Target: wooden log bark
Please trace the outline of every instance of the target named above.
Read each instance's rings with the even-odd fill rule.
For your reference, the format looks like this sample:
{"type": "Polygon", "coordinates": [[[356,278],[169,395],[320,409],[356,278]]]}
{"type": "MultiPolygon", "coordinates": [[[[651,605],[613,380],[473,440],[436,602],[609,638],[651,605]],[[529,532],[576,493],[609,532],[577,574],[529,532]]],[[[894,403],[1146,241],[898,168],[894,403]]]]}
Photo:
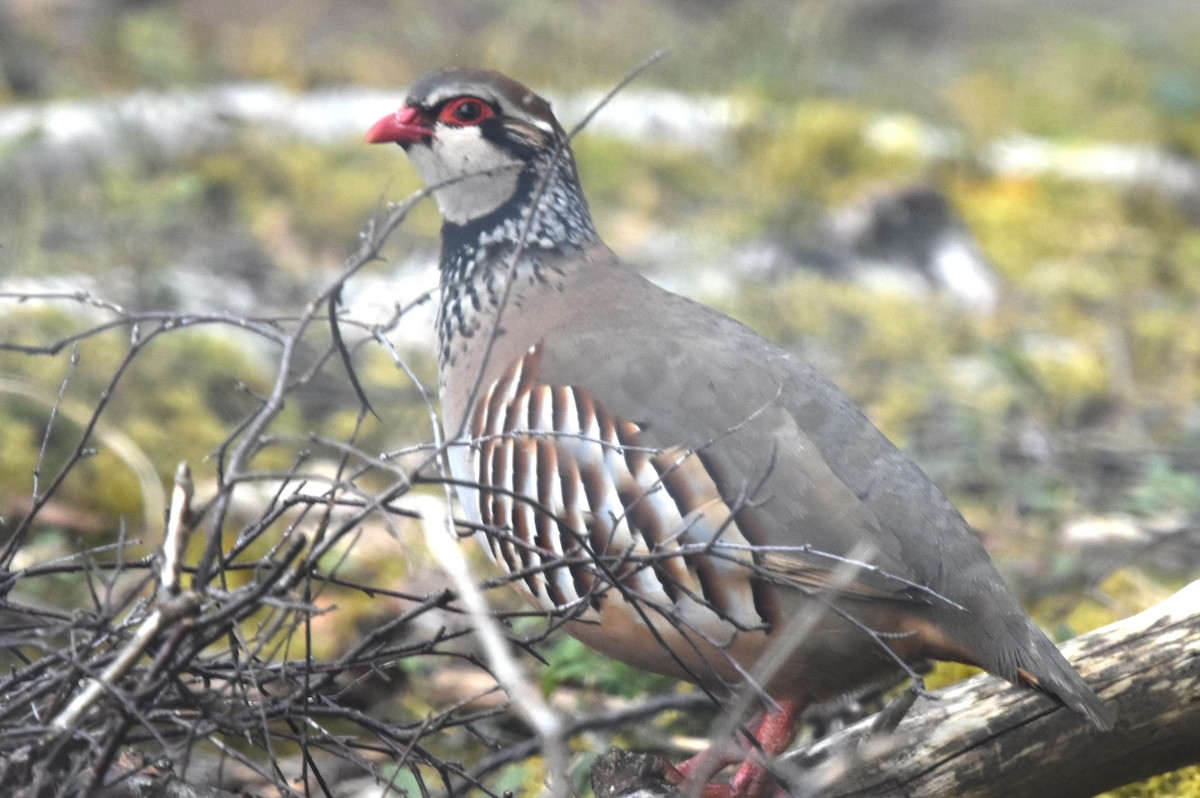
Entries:
{"type": "MultiPolygon", "coordinates": [[[[873,796],[992,798],[1040,795],[1082,798],[1154,775],[1200,762],[1200,584],[1199,580],[1147,611],[1072,640],[1062,648],[1084,677],[1118,713],[1116,729],[1103,734],[1048,698],[1011,686],[990,675],[977,676],[919,700],[891,735],[872,734],[871,718],[782,757],[775,765],[792,795],[816,798],[863,798],[873,796]]],[[[607,797],[674,798],[680,793],[650,776],[646,760],[616,751],[620,758],[603,758],[592,773],[597,795],[607,797]]]]}

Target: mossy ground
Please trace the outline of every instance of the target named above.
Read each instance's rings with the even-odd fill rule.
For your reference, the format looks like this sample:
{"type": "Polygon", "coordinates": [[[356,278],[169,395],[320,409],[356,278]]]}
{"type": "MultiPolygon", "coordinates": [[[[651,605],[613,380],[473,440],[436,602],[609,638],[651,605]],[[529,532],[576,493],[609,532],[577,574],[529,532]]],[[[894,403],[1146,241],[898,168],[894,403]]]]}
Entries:
{"type": "MultiPolygon", "coordinates": [[[[987,143],[1016,131],[1065,142],[1125,142],[1196,156],[1200,151],[1200,60],[1185,30],[1178,37],[1088,24],[978,48],[946,81],[922,92],[914,114],[957,131],[963,146],[951,159],[873,146],[866,133],[872,120],[909,96],[902,76],[877,73],[876,90],[830,91],[814,59],[843,53],[835,44],[804,53],[796,30],[829,12],[767,3],[726,20],[714,3],[695,13],[625,1],[621,31],[658,29],[685,45],[648,77],[664,87],[731,94],[744,119],[718,154],[584,133],[575,148],[599,225],[617,247],[671,228],[734,248],[740,241],[814,230],[823,211],[883,182],[932,181],[949,195],[1003,282],[1003,301],[991,316],[976,316],[941,298],[878,291],[804,272],[707,298],[769,337],[810,354],[898,444],[912,452],[957,501],[1018,586],[1049,582],[1073,564],[1045,564],[1064,522],[1084,512],[1123,511],[1142,516],[1193,512],[1200,503],[1200,475],[1171,453],[1200,448],[1200,230],[1194,212],[1153,187],[990,173],[982,164],[987,143]],[[1012,457],[1018,430],[1032,427],[1059,442],[1109,441],[1118,450],[1162,453],[1137,462],[1116,491],[1090,471],[1012,457]]],[[[45,179],[0,168],[0,254],[8,276],[87,275],[124,292],[120,301],[143,309],[183,303],[173,270],[188,253],[235,244],[228,258],[205,261],[275,314],[302,297],[296,286],[333,273],[382,199],[402,198],[418,184],[396,152],[351,141],[320,145],[249,129],[179,163],[148,152],[45,179]]],[[[394,87],[453,52],[514,72],[533,84],[564,91],[609,83],[649,51],[646,36],[589,36],[598,20],[551,3],[450,3],[452,24],[409,1],[343,7],[331,34],[332,8],[312,1],[281,17],[262,9],[138,4],[99,16],[90,45],[69,54],[51,18],[29,17],[22,35],[58,58],[43,90],[47,96],[80,96],[144,86],[175,87],[232,79],[267,79],[298,88],[353,82],[394,87]],[[570,70],[552,69],[545,52],[570,52],[570,70]],[[402,34],[378,22],[380,13],[406,19],[402,34]]],[[[164,479],[185,458],[204,476],[215,450],[268,386],[271,348],[225,329],[200,328],[161,336],[121,381],[104,420],[141,450],[164,479]]],[[[47,440],[42,471],[51,471],[67,454],[77,407],[92,407],[130,345],[124,329],[96,337],[54,355],[0,354],[0,501],[10,507],[27,492],[58,386],[69,376],[63,417],[47,440]]],[[[385,414],[359,431],[356,445],[381,452],[428,439],[426,411],[386,354],[369,346],[356,350],[359,377],[385,414]]],[[[97,453],[84,461],[57,497],[112,530],[143,512],[144,487],[101,437],[97,453]]],[[[1105,606],[1070,590],[1030,607],[1060,638],[1078,634],[1153,603],[1169,588],[1129,568],[1101,583],[1105,606]]],[[[356,426],[357,408],[336,363],[330,363],[319,386],[286,411],[278,431],[303,436],[315,429],[342,439],[356,426]]],[[[548,648],[547,689],[566,683],[633,691],[662,688],[565,640],[548,648]]],[[[3,308],[0,342],[35,344],[56,340],[92,321],[69,304],[26,303],[3,308]]],[[[1121,789],[1114,796],[1200,795],[1194,768],[1121,789]]],[[[433,251],[438,218],[427,204],[400,231],[397,250],[433,251]]],[[[77,532],[64,527],[37,533],[46,558],[72,550],[77,532]]],[[[287,468],[296,448],[285,446],[259,454],[263,468],[287,468]]],[[[429,385],[433,367],[428,353],[405,353],[429,385]]],[[[22,141],[0,152],[0,163],[21,163],[22,141]]],[[[934,685],[965,675],[951,666],[935,671],[934,685]]],[[[537,783],[535,771],[511,773],[512,784],[537,783]]],[[[339,605],[354,613],[358,598],[341,594],[339,605]]]]}

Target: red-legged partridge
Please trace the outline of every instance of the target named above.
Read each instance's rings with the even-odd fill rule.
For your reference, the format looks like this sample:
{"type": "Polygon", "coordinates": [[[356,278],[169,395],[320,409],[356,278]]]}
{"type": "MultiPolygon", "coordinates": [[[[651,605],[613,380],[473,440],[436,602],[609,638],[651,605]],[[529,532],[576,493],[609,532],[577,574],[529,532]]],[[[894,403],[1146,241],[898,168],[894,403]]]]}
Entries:
{"type": "MultiPolygon", "coordinates": [[[[904,663],[930,658],[975,664],[1015,684],[1037,689],[1108,729],[1112,714],[1018,605],[961,515],[916,465],[890,443],[843,393],[812,367],[726,316],[650,283],[616,257],[597,234],[579,183],[569,141],[546,101],[508,76],[473,68],[428,72],[413,85],[403,106],[371,127],[367,141],[399,143],[432,189],[441,213],[440,394],[451,469],[466,517],[493,558],[540,607],[566,614],[569,632],[613,658],[725,692],[753,675],[769,646],[776,664],[760,686],[774,701],[753,730],[766,755],[780,753],[791,741],[802,708],[893,677],[904,663]]],[[[728,782],[705,787],[708,796],[761,796],[772,782],[753,751],[728,782]]],[[[678,780],[698,767],[694,764],[669,773],[678,780]]]]}

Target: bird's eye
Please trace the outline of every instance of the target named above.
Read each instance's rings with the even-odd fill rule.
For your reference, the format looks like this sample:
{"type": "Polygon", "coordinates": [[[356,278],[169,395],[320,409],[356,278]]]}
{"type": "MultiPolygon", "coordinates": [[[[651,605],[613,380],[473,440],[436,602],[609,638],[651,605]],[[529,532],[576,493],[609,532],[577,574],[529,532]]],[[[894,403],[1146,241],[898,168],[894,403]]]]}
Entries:
{"type": "Polygon", "coordinates": [[[483,121],[495,115],[491,107],[482,101],[472,97],[462,97],[452,101],[445,105],[439,114],[439,120],[452,125],[461,126],[477,125],[483,121]]]}

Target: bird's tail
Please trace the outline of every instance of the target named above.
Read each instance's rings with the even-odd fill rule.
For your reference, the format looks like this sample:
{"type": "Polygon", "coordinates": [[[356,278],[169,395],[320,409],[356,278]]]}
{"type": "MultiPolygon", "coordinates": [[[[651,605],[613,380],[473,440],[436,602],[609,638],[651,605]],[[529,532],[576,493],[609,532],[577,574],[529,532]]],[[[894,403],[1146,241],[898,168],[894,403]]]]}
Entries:
{"type": "Polygon", "coordinates": [[[1115,712],[1101,700],[1049,639],[1030,622],[1031,644],[1026,650],[1033,653],[1032,661],[1018,665],[1017,672],[1019,683],[1055,698],[1074,711],[1084,716],[1099,730],[1106,731],[1114,728],[1115,712]]]}

